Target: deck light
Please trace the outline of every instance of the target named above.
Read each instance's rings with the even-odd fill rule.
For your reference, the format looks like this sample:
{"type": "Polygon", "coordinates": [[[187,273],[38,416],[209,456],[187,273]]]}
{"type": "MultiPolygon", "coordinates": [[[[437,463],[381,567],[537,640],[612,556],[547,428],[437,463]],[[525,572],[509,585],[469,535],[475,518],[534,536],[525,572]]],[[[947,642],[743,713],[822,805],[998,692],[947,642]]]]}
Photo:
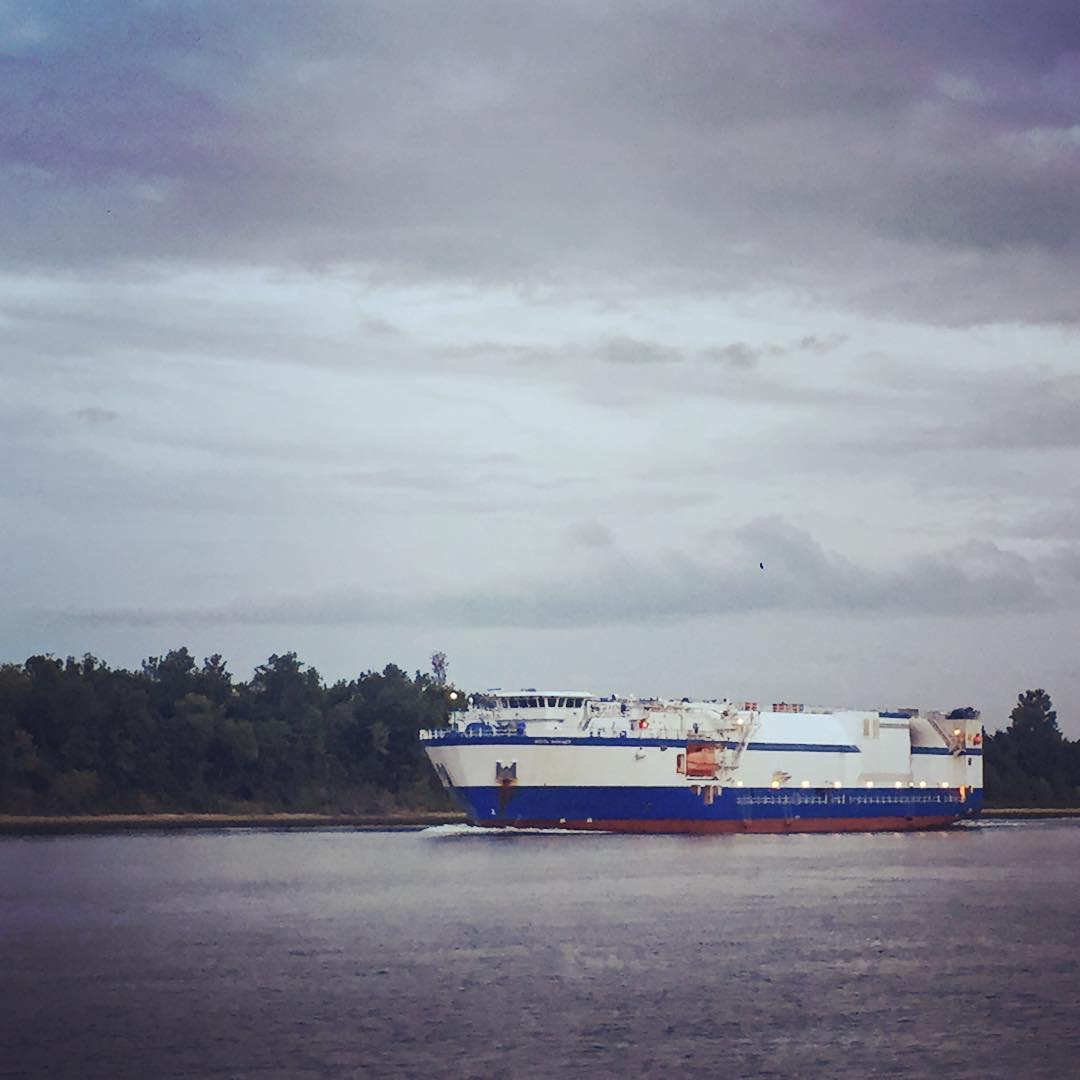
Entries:
{"type": "Polygon", "coordinates": [[[927,787],[927,781],[923,780],[919,782],[919,787],[923,789],[927,787]]]}
{"type": "Polygon", "coordinates": [[[838,789],[842,787],[842,782],[838,780],[833,782],[833,785],[834,789],[838,789]]]}
{"type": "Polygon", "coordinates": [[[735,781],[735,786],[740,787],[742,787],[744,782],[740,779],[739,779],[735,781]]]}
{"type": "Polygon", "coordinates": [[[873,788],[875,783],[871,780],[867,780],[865,786],[868,788],[873,788]]]}
{"type": "Polygon", "coordinates": [[[773,780],[770,786],[774,789],[779,789],[781,783],[777,780],[773,780]]]}
{"type": "Polygon", "coordinates": [[[953,731],[953,736],[958,737],[962,734],[962,730],[959,728],[955,728],[953,731]]]}
{"type": "Polygon", "coordinates": [[[809,788],[811,783],[809,780],[803,780],[800,785],[804,788],[809,788]]]}
{"type": "Polygon", "coordinates": [[[948,787],[948,783],[944,781],[940,783],[940,787],[943,789],[947,789],[948,787]]]}

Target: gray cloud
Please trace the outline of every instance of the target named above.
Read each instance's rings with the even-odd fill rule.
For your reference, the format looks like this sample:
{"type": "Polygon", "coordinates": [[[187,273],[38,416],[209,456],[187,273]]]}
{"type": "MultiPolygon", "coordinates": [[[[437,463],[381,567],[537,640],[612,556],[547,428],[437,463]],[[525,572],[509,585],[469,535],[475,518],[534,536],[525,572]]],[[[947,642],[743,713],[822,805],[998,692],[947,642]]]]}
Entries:
{"type": "Polygon", "coordinates": [[[11,29],[2,71],[8,93],[0,120],[0,221],[7,264],[62,265],[168,260],[319,267],[344,263],[393,277],[599,283],[597,275],[708,290],[793,286],[847,304],[948,322],[1077,318],[1080,185],[1077,181],[1078,24],[1072,4],[1002,5],[842,2],[789,6],[775,19],[747,5],[638,4],[630,11],[563,0],[528,11],[487,3],[402,5],[326,3],[316,13],[287,4],[110,4],[107,16],[44,1],[32,8],[35,33],[11,29]]]}
{"type": "Polygon", "coordinates": [[[604,343],[598,347],[598,353],[605,361],[616,364],[642,365],[675,363],[684,358],[679,350],[650,342],[626,338],[617,338],[604,343]]]}
{"type": "Polygon", "coordinates": [[[88,406],[75,411],[74,416],[81,421],[94,425],[112,423],[120,418],[120,413],[115,410],[99,406],[88,406]]]}
{"type": "Polygon", "coordinates": [[[1080,537],[1080,488],[1073,486],[1059,487],[1048,497],[1038,495],[998,500],[993,507],[984,514],[980,524],[980,531],[1002,536],[1070,544],[1080,537]]]}
{"type": "Polygon", "coordinates": [[[153,289],[153,284],[128,281],[100,282],[90,276],[70,281],[70,292],[55,292],[42,287],[42,295],[16,301],[0,299],[0,317],[6,324],[0,363],[19,365],[50,360],[67,366],[90,359],[109,357],[152,359],[186,354],[191,356],[252,357],[262,361],[345,368],[362,366],[364,355],[355,342],[330,336],[318,327],[298,325],[289,314],[262,303],[246,302],[238,296],[185,295],[184,285],[174,283],[171,289],[153,289]]]}
{"type": "Polygon", "coordinates": [[[985,541],[975,541],[887,569],[871,569],[822,548],[809,535],[778,518],[758,520],[736,531],[740,554],[721,563],[672,552],[651,565],[611,553],[607,534],[592,527],[578,530],[577,540],[610,552],[604,566],[586,575],[558,580],[530,581],[526,587],[431,595],[426,597],[377,595],[370,590],[345,587],[313,596],[269,598],[194,609],[152,610],[140,608],[83,612],[77,617],[94,623],[132,625],[244,624],[341,625],[369,623],[410,624],[435,620],[441,625],[528,627],[581,627],[677,620],[767,611],[800,612],[840,615],[968,616],[1046,611],[1080,602],[1080,553],[1071,548],[1042,559],[1028,558],[985,541]]]}
{"type": "Polygon", "coordinates": [[[611,529],[597,521],[581,521],[573,526],[570,532],[571,538],[575,544],[588,548],[613,550],[616,544],[615,537],[611,529]]]}
{"type": "Polygon", "coordinates": [[[849,339],[847,334],[832,334],[827,336],[807,335],[800,339],[794,346],[796,350],[817,355],[824,355],[842,346],[849,339]]]}
{"type": "Polygon", "coordinates": [[[723,364],[736,368],[754,368],[760,360],[801,354],[823,356],[836,350],[848,341],[848,334],[832,334],[827,336],[807,335],[788,345],[777,344],[754,346],[744,342],[737,342],[721,346],[713,346],[697,351],[697,357],[705,361],[723,364]]]}
{"type": "Polygon", "coordinates": [[[1000,385],[984,395],[978,417],[971,423],[968,432],[976,444],[984,447],[1041,450],[1064,450],[1080,448],[1080,376],[1012,378],[1008,393],[1000,385]]]}
{"type": "Polygon", "coordinates": [[[736,368],[749,368],[754,367],[763,354],[779,355],[782,351],[774,346],[774,350],[763,350],[740,342],[727,345],[710,347],[702,351],[701,356],[708,361],[729,365],[736,368]]]}
{"type": "Polygon", "coordinates": [[[370,334],[382,336],[395,336],[402,333],[401,329],[387,320],[378,317],[365,319],[363,325],[365,330],[370,334]]]}

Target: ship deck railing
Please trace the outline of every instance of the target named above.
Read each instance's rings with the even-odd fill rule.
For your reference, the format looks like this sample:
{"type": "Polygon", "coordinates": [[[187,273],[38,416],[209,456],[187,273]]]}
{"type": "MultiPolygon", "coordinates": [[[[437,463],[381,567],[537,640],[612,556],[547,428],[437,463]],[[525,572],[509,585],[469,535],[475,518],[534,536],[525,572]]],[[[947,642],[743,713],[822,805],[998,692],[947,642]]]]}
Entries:
{"type": "Polygon", "coordinates": [[[699,741],[732,744],[740,741],[741,729],[736,727],[717,729],[671,727],[650,722],[646,729],[628,724],[591,724],[586,728],[571,724],[558,725],[542,721],[515,721],[495,723],[474,721],[466,725],[421,730],[418,735],[423,741],[436,742],[449,738],[484,739],[527,736],[532,738],[566,740],[585,743],[593,739],[624,739],[628,742],[651,740],[699,741]]]}

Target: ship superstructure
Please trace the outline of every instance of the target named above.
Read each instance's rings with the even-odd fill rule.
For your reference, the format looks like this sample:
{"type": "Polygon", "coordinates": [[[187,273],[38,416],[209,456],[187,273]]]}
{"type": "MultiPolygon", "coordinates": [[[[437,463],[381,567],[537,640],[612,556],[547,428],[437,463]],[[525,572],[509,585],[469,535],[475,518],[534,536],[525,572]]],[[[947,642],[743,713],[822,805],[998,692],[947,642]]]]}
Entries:
{"type": "Polygon", "coordinates": [[[421,740],[442,782],[475,824],[496,827],[545,827],[636,832],[777,832],[918,829],[944,826],[979,813],[982,797],[982,729],[975,709],[925,713],[915,709],[833,710],[780,702],[763,709],[753,702],[601,698],[585,692],[525,690],[473,696],[467,710],[454,712],[448,727],[421,732],[421,740]]]}

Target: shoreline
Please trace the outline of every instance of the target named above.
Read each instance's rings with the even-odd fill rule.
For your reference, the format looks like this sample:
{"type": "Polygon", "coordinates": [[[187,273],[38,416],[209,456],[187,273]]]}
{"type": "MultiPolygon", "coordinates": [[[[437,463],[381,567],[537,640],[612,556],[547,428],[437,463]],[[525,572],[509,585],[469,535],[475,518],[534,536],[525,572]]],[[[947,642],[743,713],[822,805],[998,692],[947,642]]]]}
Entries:
{"type": "Polygon", "coordinates": [[[31,835],[203,829],[305,829],[344,828],[389,831],[413,831],[436,825],[463,823],[467,818],[462,812],[403,812],[376,814],[263,813],[178,813],[73,815],[0,815],[0,835],[31,835]]]}
{"type": "MultiPolygon", "coordinates": [[[[245,814],[179,813],[75,815],[0,815],[0,835],[52,835],[205,829],[314,829],[341,828],[378,831],[417,831],[431,826],[466,823],[466,815],[458,812],[401,812],[377,814],[259,813],[245,814]]],[[[1033,819],[1080,818],[1080,808],[990,808],[982,810],[981,817],[989,819],[1033,819]]]]}

